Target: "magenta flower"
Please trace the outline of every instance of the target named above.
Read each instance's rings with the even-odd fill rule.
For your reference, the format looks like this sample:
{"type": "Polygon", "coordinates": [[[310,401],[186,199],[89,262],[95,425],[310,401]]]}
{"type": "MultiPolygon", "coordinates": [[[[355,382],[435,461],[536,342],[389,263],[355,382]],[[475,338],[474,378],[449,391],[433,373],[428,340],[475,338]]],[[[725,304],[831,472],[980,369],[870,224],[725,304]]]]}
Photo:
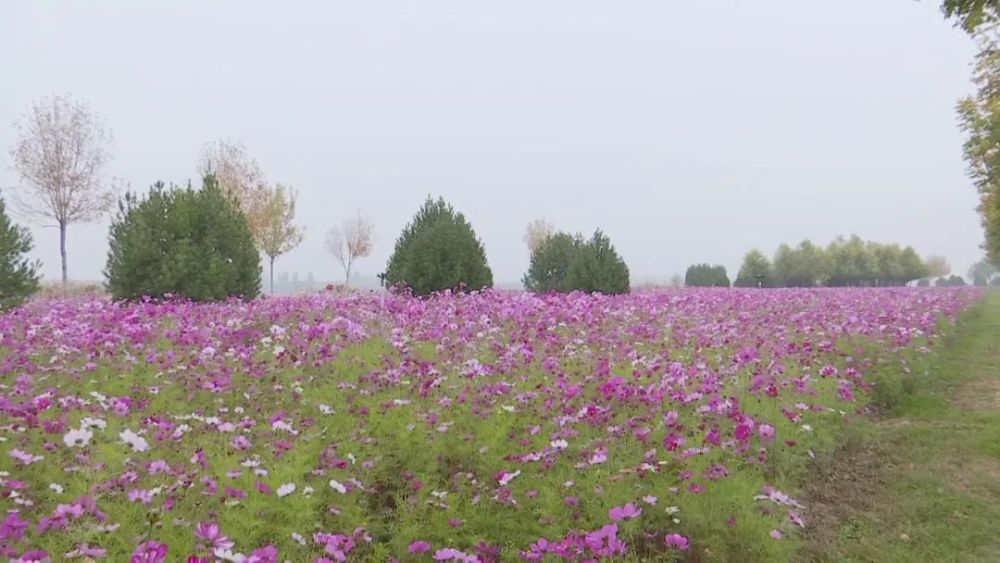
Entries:
{"type": "Polygon", "coordinates": [[[425,541],[418,540],[411,543],[408,548],[408,552],[411,554],[421,554],[429,552],[431,549],[431,544],[425,541]]]}
{"type": "Polygon", "coordinates": [[[273,545],[267,545],[267,546],[254,550],[251,555],[247,559],[247,563],[278,563],[278,549],[273,545]]]}
{"type": "Polygon", "coordinates": [[[684,551],[688,550],[690,546],[690,543],[688,538],[682,535],[676,533],[672,533],[664,537],[664,542],[667,547],[675,548],[684,551]]]}
{"type": "Polygon", "coordinates": [[[129,563],[162,563],[166,560],[169,550],[168,545],[151,540],[139,545],[133,553],[129,563]]]}
{"type": "Polygon", "coordinates": [[[221,532],[221,527],[216,522],[201,522],[196,525],[195,532],[195,536],[209,543],[213,548],[232,549],[236,544],[221,532]]]}
{"type": "Polygon", "coordinates": [[[626,505],[619,507],[614,507],[609,510],[609,517],[615,522],[627,520],[639,517],[642,513],[642,509],[637,507],[634,503],[627,503],[626,505]]]}
{"type": "Polygon", "coordinates": [[[12,563],[50,563],[51,559],[47,551],[43,550],[36,550],[27,551],[19,557],[12,560],[12,563]]]}
{"type": "Polygon", "coordinates": [[[82,543],[75,549],[64,554],[65,557],[70,558],[84,557],[93,559],[96,558],[103,558],[108,553],[105,549],[98,547],[92,547],[85,543],[82,543]]]}

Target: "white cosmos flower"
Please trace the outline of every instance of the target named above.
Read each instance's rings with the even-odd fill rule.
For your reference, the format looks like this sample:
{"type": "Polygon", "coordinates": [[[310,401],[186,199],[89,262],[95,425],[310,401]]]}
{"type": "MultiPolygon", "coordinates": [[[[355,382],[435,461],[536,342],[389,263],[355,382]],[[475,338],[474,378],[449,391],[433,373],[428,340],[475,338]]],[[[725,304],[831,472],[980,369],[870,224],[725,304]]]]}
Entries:
{"type": "Polygon", "coordinates": [[[220,559],[236,563],[243,563],[247,560],[246,556],[240,553],[235,553],[230,549],[224,549],[220,547],[213,550],[213,555],[220,559]]]}
{"type": "Polygon", "coordinates": [[[63,440],[68,447],[84,447],[88,445],[94,434],[88,428],[81,428],[79,429],[71,429],[64,435],[63,440]]]}
{"type": "Polygon", "coordinates": [[[130,445],[135,452],[144,452],[149,450],[149,444],[143,437],[128,429],[126,429],[119,434],[120,439],[130,445]]]}
{"type": "Polygon", "coordinates": [[[323,414],[327,415],[332,414],[334,413],[334,409],[328,405],[324,404],[320,404],[319,409],[323,414]]]}
{"type": "Polygon", "coordinates": [[[50,483],[49,488],[57,494],[61,494],[64,492],[64,488],[60,485],[56,483],[50,483]]]}
{"type": "Polygon", "coordinates": [[[284,497],[293,493],[296,489],[296,485],[293,483],[287,483],[282,485],[277,489],[276,493],[279,498],[284,497]]]}
{"type": "Polygon", "coordinates": [[[106,429],[107,424],[105,420],[98,418],[86,417],[81,420],[81,428],[90,428],[94,427],[102,430],[106,429]]]}
{"type": "Polygon", "coordinates": [[[332,488],[342,494],[346,494],[347,490],[345,485],[336,480],[332,480],[328,483],[332,488]]]}

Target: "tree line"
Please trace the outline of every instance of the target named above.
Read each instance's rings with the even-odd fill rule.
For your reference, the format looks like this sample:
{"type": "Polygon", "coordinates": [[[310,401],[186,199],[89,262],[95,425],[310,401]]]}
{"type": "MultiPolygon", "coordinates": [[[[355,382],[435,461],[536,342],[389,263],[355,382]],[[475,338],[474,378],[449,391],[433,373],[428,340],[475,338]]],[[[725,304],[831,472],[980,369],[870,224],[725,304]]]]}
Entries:
{"type": "Polygon", "coordinates": [[[841,287],[863,287],[900,286],[931,275],[934,261],[926,261],[911,247],[863,240],[855,234],[848,238],[838,237],[823,248],[806,239],[794,247],[784,243],[776,250],[771,260],[758,250],[751,250],[744,257],[734,285],[741,287],[811,287],[818,286],[841,287]]]}
{"type": "MultiPolygon", "coordinates": [[[[911,247],[867,241],[853,234],[850,238],[839,237],[824,247],[805,240],[794,246],[782,243],[771,258],[755,248],[745,254],[733,286],[738,287],[812,287],[821,286],[838,287],[861,286],[870,287],[903,285],[930,276],[945,276],[950,270],[947,261],[939,257],[930,257],[925,260],[911,247]]],[[[724,266],[704,263],[689,266],[683,282],[688,287],[729,287],[730,281],[724,266]]]]}

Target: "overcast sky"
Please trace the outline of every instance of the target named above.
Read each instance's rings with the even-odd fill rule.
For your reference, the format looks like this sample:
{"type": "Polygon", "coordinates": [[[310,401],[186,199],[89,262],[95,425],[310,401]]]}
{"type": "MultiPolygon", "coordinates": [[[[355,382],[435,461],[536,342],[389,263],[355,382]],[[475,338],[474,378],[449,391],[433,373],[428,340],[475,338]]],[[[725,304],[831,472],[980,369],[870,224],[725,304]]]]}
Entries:
{"type": "MultiPolygon", "coordinates": [[[[157,180],[185,182],[194,176],[198,154],[207,142],[225,137],[243,142],[270,178],[299,190],[299,221],[307,229],[305,242],[278,262],[277,271],[313,271],[320,280],[343,276],[322,245],[327,228],[361,208],[375,219],[378,239],[374,254],[355,266],[364,275],[382,271],[398,234],[428,194],[441,195],[467,216],[482,239],[497,282],[517,282],[529,262],[522,235],[529,220],[542,217],[569,231],[606,230],[631,268],[633,284],[667,279],[695,262],[723,263],[732,276],[750,246],[771,254],[778,244],[808,238],[824,244],[840,233],[912,245],[923,254],[944,254],[960,274],[981,255],[975,190],[965,176],[953,105],[970,91],[969,66],[975,51],[972,41],[941,18],[937,1],[889,0],[720,0],[712,2],[559,0],[298,2],[201,1],[39,2],[0,2],[0,188],[18,183],[9,155],[15,134],[10,126],[35,98],[61,92],[86,100],[107,118],[117,145],[107,173],[142,191],[157,180]]],[[[100,279],[107,252],[106,221],[69,227],[69,276],[85,280],[100,279]]],[[[57,231],[35,226],[36,255],[50,279],[59,276],[57,231]]]]}

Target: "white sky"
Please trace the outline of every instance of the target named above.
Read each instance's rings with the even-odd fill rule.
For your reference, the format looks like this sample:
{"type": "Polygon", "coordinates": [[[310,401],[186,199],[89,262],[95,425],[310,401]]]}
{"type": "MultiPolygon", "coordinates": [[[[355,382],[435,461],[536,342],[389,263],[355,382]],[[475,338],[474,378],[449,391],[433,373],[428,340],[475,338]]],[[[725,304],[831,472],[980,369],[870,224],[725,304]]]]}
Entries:
{"type": "MultiPolygon", "coordinates": [[[[936,1],[846,0],[822,3],[799,0],[725,0],[702,2],[554,0],[301,2],[201,1],[7,2],[0,3],[0,189],[18,183],[7,152],[15,140],[10,125],[37,97],[64,92],[86,100],[107,118],[116,135],[115,157],[106,171],[142,191],[157,180],[185,182],[194,176],[197,155],[207,142],[224,137],[242,141],[271,178],[299,190],[299,220],[308,229],[304,244],[279,260],[277,268],[334,280],[343,274],[322,247],[325,230],[361,207],[376,221],[378,241],[374,255],[357,263],[356,271],[369,275],[382,271],[397,235],[428,194],[442,195],[467,216],[482,239],[497,282],[517,282],[529,262],[521,236],[528,221],[541,216],[570,231],[606,230],[631,268],[633,283],[664,281],[694,262],[722,262],[733,277],[744,252],[755,245],[770,255],[778,244],[808,237],[823,244],[840,233],[915,246],[922,254],[944,254],[960,274],[981,255],[975,190],[966,178],[953,105],[971,90],[968,68],[975,51],[972,41],[941,18],[936,1]]],[[[69,228],[70,277],[99,280],[107,253],[106,222],[69,228]]],[[[55,229],[32,228],[46,277],[59,276],[58,243],[55,229]]]]}

